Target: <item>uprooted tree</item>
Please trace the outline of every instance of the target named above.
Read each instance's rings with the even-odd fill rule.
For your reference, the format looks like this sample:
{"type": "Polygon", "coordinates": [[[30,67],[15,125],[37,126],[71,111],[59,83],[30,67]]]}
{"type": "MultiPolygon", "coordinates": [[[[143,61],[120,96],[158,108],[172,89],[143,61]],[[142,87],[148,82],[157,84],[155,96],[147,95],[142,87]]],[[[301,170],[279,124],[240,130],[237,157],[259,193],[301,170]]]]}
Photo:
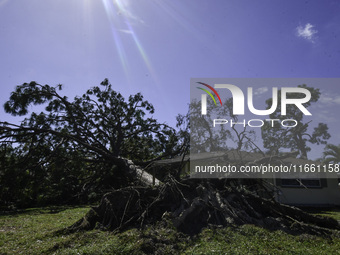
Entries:
{"type": "Polygon", "coordinates": [[[58,194],[58,189],[64,190],[63,194],[51,200],[67,200],[67,196],[83,193],[92,193],[110,189],[123,187],[135,181],[137,176],[144,182],[150,183],[150,177],[134,164],[131,160],[140,166],[144,166],[156,159],[167,157],[178,154],[183,149],[177,138],[175,130],[165,124],[158,123],[151,115],[154,111],[153,107],[140,93],[130,96],[128,100],[124,99],[122,95],[113,90],[108,80],[104,80],[99,87],[93,87],[80,97],[75,97],[72,101],[60,94],[61,85],[54,87],[33,82],[18,86],[4,106],[6,112],[16,116],[25,116],[32,105],[42,105],[46,108],[40,113],[33,113],[19,124],[0,122],[0,134],[2,165],[1,174],[3,204],[10,203],[23,197],[35,204],[33,200],[42,200],[47,193],[58,194]],[[15,190],[24,186],[21,193],[15,190]],[[13,187],[6,183],[17,183],[13,187]]]}
{"type": "Polygon", "coordinates": [[[158,123],[155,119],[149,116],[154,110],[152,105],[143,99],[141,94],[131,95],[126,102],[121,94],[114,91],[108,81],[104,80],[102,86],[89,89],[82,97],[75,97],[72,101],[58,93],[62,86],[53,87],[32,82],[18,86],[11,96],[9,101],[5,103],[5,111],[14,115],[27,115],[30,105],[46,105],[45,110],[39,114],[33,113],[19,124],[1,122],[0,131],[0,139],[2,146],[1,155],[4,160],[5,173],[9,173],[12,168],[23,172],[28,176],[49,180],[57,173],[75,175],[74,179],[85,178],[84,189],[92,183],[105,183],[106,185],[96,185],[96,189],[102,189],[108,191],[102,198],[99,206],[92,208],[85,217],[68,229],[72,231],[97,227],[108,229],[122,229],[132,226],[142,226],[162,220],[169,221],[179,230],[189,234],[196,234],[204,227],[210,225],[245,224],[249,223],[274,229],[327,234],[339,228],[337,221],[327,218],[312,216],[298,209],[277,203],[269,194],[263,196],[266,186],[261,182],[233,179],[209,180],[181,179],[179,175],[175,177],[170,175],[160,182],[144,171],[150,163],[157,159],[167,158],[179,155],[188,148],[188,129],[184,128],[179,133],[167,125],[158,123]],[[79,167],[84,172],[78,173],[79,167]]]}

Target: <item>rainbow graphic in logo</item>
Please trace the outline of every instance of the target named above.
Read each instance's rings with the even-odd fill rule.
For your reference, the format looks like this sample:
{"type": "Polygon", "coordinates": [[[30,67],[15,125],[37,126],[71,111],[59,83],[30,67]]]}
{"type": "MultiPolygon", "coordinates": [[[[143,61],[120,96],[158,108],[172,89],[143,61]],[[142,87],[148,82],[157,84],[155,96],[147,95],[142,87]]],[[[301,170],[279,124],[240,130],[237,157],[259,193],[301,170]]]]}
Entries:
{"type": "MultiPolygon", "coordinates": [[[[200,82],[196,82],[198,83],[205,86],[211,90],[217,97],[218,98],[221,105],[222,107],[222,102],[220,97],[216,90],[211,86],[207,84],[200,82]]],[[[197,88],[202,90],[206,92],[213,100],[216,106],[217,106],[217,103],[212,93],[208,90],[203,88],[197,87],[197,88]]]]}

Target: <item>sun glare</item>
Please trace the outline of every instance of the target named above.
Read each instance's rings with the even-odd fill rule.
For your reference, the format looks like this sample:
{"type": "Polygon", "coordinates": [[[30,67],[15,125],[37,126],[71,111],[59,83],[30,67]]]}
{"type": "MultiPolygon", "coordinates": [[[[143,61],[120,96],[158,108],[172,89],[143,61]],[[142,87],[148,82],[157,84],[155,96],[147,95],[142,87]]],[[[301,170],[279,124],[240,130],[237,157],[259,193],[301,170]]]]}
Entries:
{"type": "Polygon", "coordinates": [[[8,1],[9,0],[0,0],[0,7],[4,6],[8,1]]]}
{"type": "Polygon", "coordinates": [[[157,79],[156,74],[153,68],[150,60],[134,28],[134,27],[143,24],[142,20],[132,13],[132,7],[130,1],[114,0],[102,0],[108,18],[111,26],[112,35],[114,40],[116,49],[118,53],[122,67],[128,80],[130,76],[129,69],[129,63],[124,45],[121,37],[122,33],[131,35],[133,41],[151,76],[157,84],[157,79]]]}

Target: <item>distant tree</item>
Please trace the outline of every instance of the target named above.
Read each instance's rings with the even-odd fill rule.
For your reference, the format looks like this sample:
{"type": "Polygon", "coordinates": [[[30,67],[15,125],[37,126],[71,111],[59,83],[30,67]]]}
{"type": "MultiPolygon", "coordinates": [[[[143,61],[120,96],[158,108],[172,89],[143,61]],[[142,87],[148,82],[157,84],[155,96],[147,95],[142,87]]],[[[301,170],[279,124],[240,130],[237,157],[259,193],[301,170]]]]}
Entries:
{"type": "Polygon", "coordinates": [[[210,151],[208,152],[230,149],[236,146],[237,151],[245,150],[256,151],[260,150],[258,146],[255,143],[255,134],[254,130],[249,130],[247,123],[243,126],[239,124],[235,126],[238,121],[238,117],[232,114],[232,97],[225,100],[222,106],[216,106],[212,103],[212,99],[207,101],[208,106],[206,115],[201,115],[201,105],[199,101],[192,101],[189,106],[188,118],[190,121],[191,140],[190,142],[193,147],[191,147],[191,152],[201,151],[200,152],[210,151]],[[213,128],[213,123],[214,119],[227,119],[228,123],[224,124],[218,124],[213,128]],[[233,124],[230,123],[232,119],[233,124]]]}
{"type": "Polygon", "coordinates": [[[83,151],[72,148],[66,143],[64,144],[58,143],[50,144],[51,140],[46,139],[46,142],[33,142],[32,139],[27,139],[27,142],[13,145],[2,143],[0,147],[0,205],[7,207],[15,206],[16,207],[39,206],[50,204],[85,202],[89,199],[83,187],[87,183],[92,181],[92,185],[98,185],[99,183],[95,183],[95,170],[103,173],[107,178],[107,171],[103,171],[99,164],[94,165],[90,164],[84,156],[83,151]]]}
{"type": "Polygon", "coordinates": [[[324,158],[323,158],[325,163],[336,163],[334,164],[340,163],[340,145],[337,146],[332,144],[327,144],[323,153],[324,158]]]}
{"type": "MultiPolygon", "coordinates": [[[[281,115],[281,93],[278,93],[278,103],[276,111],[270,115],[270,119],[276,119],[280,120],[287,119],[292,119],[296,120],[298,124],[294,127],[288,128],[284,127],[277,121],[274,122],[274,128],[270,122],[266,122],[261,129],[264,147],[274,154],[279,154],[280,149],[287,148],[293,150],[299,150],[301,158],[307,158],[307,153],[311,150],[307,143],[316,144],[326,144],[326,142],[330,137],[327,124],[323,123],[319,123],[317,127],[316,126],[311,134],[308,129],[310,125],[310,122],[303,123],[304,115],[295,105],[287,105],[286,114],[285,116],[281,115]]],[[[311,100],[303,105],[307,108],[313,103],[317,102],[320,96],[320,90],[304,85],[300,85],[297,87],[308,89],[311,93],[311,100]]],[[[287,95],[290,98],[300,98],[304,96],[299,93],[291,93],[287,95]]],[[[266,100],[267,110],[272,106],[272,98],[266,100]]]]}
{"type": "Polygon", "coordinates": [[[223,125],[221,125],[215,128],[213,126],[213,120],[216,116],[219,107],[216,107],[209,99],[207,103],[208,105],[207,115],[201,115],[201,104],[198,100],[193,100],[189,105],[189,110],[186,118],[190,121],[190,151],[195,153],[200,152],[211,152],[216,151],[227,148],[227,141],[230,137],[230,130],[226,129],[223,125]]]}
{"type": "Polygon", "coordinates": [[[253,130],[249,130],[249,126],[245,123],[243,127],[239,124],[233,124],[235,123],[239,123],[239,121],[238,116],[233,114],[233,98],[229,98],[225,101],[224,106],[224,110],[222,107],[219,114],[221,116],[230,116],[230,118],[233,122],[233,123],[230,127],[232,131],[231,132],[231,138],[236,145],[237,145],[236,150],[239,151],[243,150],[246,151],[251,151],[262,152],[260,148],[256,144],[256,138],[255,131],[253,130]],[[237,127],[235,126],[238,125],[237,127]]]}

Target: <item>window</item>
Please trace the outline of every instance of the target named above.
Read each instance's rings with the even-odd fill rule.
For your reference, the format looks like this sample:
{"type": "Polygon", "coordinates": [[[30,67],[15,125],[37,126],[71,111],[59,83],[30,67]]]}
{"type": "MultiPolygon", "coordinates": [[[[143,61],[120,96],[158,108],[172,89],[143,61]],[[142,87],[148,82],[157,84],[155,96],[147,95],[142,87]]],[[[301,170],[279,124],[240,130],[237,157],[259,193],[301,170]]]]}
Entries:
{"type": "Polygon", "coordinates": [[[305,188],[303,187],[312,188],[320,188],[322,187],[321,183],[321,179],[281,179],[281,186],[284,187],[298,187],[305,188]]]}

